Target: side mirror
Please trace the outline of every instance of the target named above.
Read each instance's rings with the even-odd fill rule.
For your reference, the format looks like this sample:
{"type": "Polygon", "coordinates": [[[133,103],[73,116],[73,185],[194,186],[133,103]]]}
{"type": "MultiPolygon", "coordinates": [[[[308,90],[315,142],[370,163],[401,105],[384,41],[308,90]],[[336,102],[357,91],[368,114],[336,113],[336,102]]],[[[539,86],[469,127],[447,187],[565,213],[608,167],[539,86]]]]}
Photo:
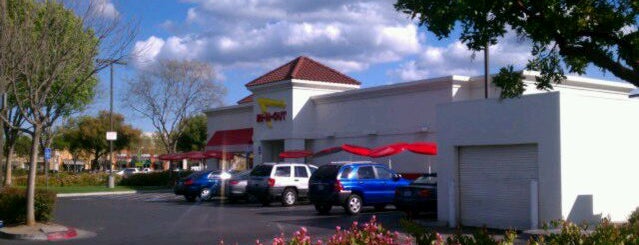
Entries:
{"type": "Polygon", "coordinates": [[[393,180],[396,181],[397,181],[403,177],[399,174],[394,174],[393,176],[393,180]]]}

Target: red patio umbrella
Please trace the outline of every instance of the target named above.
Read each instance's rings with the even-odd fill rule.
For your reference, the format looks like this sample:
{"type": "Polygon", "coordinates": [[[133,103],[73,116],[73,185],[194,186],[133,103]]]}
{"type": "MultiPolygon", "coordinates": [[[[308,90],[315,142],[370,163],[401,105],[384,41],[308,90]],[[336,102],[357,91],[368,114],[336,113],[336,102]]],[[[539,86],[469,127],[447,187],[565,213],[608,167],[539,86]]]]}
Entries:
{"type": "Polygon", "coordinates": [[[285,151],[280,153],[279,156],[281,158],[304,158],[312,155],[314,154],[310,151],[306,150],[292,150],[288,151],[285,151]]]}
{"type": "Polygon", "coordinates": [[[368,148],[354,145],[346,144],[344,144],[340,147],[345,151],[356,155],[365,156],[369,156],[371,152],[372,151],[368,148]]]}
{"type": "Polygon", "coordinates": [[[185,158],[185,156],[181,153],[172,153],[168,154],[164,154],[159,156],[159,158],[160,160],[171,161],[181,160],[185,158]]]}
{"type": "Polygon", "coordinates": [[[185,153],[184,152],[184,157],[189,159],[192,160],[201,160],[206,158],[206,155],[203,153],[199,151],[193,151],[185,153]]]}
{"type": "Polygon", "coordinates": [[[233,154],[229,152],[225,153],[221,151],[217,151],[209,150],[210,151],[205,151],[203,154],[207,160],[208,159],[211,158],[228,160],[232,159],[234,156],[233,154]]]}
{"type": "Polygon", "coordinates": [[[379,147],[372,149],[370,154],[368,155],[371,157],[376,158],[390,156],[398,154],[404,151],[407,144],[408,143],[402,142],[397,142],[399,143],[395,143],[379,147]]]}
{"type": "Polygon", "coordinates": [[[416,153],[426,155],[437,155],[437,146],[435,143],[429,142],[413,142],[415,143],[407,144],[405,148],[410,151],[416,153]]]}

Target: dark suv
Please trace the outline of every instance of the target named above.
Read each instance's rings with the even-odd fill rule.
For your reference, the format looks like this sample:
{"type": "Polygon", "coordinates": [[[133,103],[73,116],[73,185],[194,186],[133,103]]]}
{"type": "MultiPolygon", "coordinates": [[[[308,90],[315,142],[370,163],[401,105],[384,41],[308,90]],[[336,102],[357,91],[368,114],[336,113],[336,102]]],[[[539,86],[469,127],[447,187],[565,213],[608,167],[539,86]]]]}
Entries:
{"type": "Polygon", "coordinates": [[[328,213],[334,205],[343,206],[346,212],[350,214],[358,214],[363,206],[373,206],[378,210],[384,209],[386,205],[394,203],[395,188],[409,185],[409,181],[405,180],[398,174],[388,168],[384,165],[370,162],[342,162],[340,163],[333,163],[322,166],[311,176],[309,184],[309,198],[319,213],[324,214],[328,213]]]}

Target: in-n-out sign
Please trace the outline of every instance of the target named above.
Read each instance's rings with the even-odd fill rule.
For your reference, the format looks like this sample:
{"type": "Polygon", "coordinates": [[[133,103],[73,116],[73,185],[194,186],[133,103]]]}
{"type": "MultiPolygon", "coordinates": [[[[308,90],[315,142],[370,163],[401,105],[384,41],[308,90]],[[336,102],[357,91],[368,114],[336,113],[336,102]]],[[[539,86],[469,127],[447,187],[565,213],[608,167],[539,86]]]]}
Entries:
{"type": "Polygon", "coordinates": [[[113,141],[117,140],[117,132],[113,131],[110,131],[106,132],[106,137],[107,141],[113,141]]]}
{"type": "Polygon", "coordinates": [[[259,124],[259,122],[265,122],[269,128],[272,128],[272,121],[281,121],[286,120],[287,113],[285,110],[281,111],[273,112],[268,112],[268,108],[274,107],[277,108],[281,108],[286,109],[286,104],[284,100],[279,100],[264,98],[258,98],[256,103],[260,106],[261,113],[256,116],[256,120],[259,124]]]}

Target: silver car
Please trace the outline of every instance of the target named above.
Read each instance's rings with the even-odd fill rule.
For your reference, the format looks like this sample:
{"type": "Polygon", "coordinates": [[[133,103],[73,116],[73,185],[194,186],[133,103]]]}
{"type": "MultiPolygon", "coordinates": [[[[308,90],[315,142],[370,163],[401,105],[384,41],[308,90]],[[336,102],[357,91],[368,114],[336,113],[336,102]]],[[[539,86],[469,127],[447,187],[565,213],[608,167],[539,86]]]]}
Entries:
{"type": "Polygon", "coordinates": [[[244,171],[235,173],[231,173],[231,178],[226,181],[226,189],[225,193],[230,202],[235,202],[241,199],[244,199],[248,200],[248,194],[246,189],[249,176],[250,170],[244,171]]]}

